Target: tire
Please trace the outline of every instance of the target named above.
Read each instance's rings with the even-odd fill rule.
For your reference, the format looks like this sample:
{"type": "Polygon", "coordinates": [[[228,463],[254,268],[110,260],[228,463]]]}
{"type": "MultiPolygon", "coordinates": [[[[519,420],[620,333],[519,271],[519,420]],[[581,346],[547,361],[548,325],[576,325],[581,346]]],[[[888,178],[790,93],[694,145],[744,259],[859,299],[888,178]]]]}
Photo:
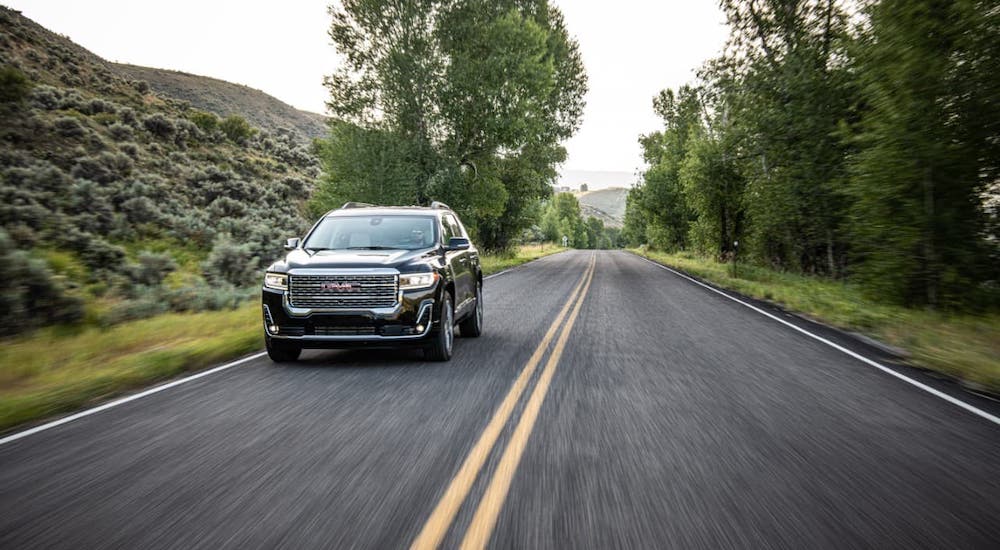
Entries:
{"type": "Polygon", "coordinates": [[[426,360],[443,362],[451,360],[454,340],[454,312],[449,293],[443,292],[443,302],[441,308],[441,318],[440,327],[436,334],[432,336],[432,341],[424,351],[424,355],[426,360]]]}
{"type": "Polygon", "coordinates": [[[459,326],[462,337],[479,337],[482,332],[484,313],[484,305],[482,295],[482,289],[481,284],[477,284],[475,302],[475,308],[474,312],[461,322],[459,326]]]}
{"type": "Polygon", "coordinates": [[[279,363],[296,361],[300,356],[302,349],[299,345],[276,341],[270,337],[266,337],[266,350],[269,357],[273,362],[279,363]]]}

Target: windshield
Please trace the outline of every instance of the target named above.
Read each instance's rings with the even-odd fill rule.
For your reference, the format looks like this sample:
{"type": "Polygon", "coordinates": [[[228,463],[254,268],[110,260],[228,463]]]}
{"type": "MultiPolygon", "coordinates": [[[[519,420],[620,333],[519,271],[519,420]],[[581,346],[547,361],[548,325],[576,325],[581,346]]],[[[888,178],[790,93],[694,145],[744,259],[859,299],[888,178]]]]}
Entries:
{"type": "Polygon", "coordinates": [[[360,216],[341,216],[324,218],[306,240],[304,248],[312,250],[387,249],[397,249],[412,250],[434,246],[436,239],[436,218],[432,216],[388,215],[384,216],[362,215],[360,216]]]}

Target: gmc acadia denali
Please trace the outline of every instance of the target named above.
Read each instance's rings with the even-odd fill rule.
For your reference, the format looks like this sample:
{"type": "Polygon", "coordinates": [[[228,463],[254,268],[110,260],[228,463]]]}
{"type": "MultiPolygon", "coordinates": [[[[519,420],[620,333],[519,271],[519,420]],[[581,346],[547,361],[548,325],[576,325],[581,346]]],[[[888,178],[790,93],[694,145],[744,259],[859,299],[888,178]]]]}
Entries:
{"type": "Polygon", "coordinates": [[[270,358],[275,362],[296,361],[304,348],[398,347],[407,346],[423,347],[426,359],[444,361],[451,359],[455,324],[459,325],[462,336],[475,337],[481,334],[483,320],[482,275],[479,255],[455,213],[446,205],[435,202],[429,207],[381,207],[351,202],[324,215],[302,240],[293,237],[286,242],[287,256],[269,267],[264,277],[262,304],[266,348],[270,358]]]}

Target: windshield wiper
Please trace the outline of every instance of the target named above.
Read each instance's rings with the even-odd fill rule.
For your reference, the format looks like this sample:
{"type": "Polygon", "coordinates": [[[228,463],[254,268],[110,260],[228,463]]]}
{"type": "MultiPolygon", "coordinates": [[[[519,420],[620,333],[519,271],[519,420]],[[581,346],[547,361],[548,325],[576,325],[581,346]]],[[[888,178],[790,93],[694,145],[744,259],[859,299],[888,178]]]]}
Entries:
{"type": "Polygon", "coordinates": [[[381,246],[355,246],[345,248],[348,250],[397,250],[397,247],[381,246]]]}
{"type": "Polygon", "coordinates": [[[333,250],[332,248],[322,247],[304,247],[304,251],[305,250],[309,252],[315,252],[322,251],[333,250]]]}

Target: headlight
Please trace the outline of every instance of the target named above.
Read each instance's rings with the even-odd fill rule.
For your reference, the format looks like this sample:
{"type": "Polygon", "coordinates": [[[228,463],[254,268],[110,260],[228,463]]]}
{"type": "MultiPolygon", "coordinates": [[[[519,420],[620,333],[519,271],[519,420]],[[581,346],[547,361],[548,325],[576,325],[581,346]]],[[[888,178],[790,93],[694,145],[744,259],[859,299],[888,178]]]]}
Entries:
{"type": "Polygon", "coordinates": [[[399,280],[400,289],[407,290],[417,289],[429,287],[435,284],[439,276],[436,272],[428,272],[424,273],[401,274],[399,280]]]}
{"type": "Polygon", "coordinates": [[[287,282],[287,275],[279,273],[265,273],[264,286],[267,288],[279,290],[287,290],[288,287],[287,282]]]}

